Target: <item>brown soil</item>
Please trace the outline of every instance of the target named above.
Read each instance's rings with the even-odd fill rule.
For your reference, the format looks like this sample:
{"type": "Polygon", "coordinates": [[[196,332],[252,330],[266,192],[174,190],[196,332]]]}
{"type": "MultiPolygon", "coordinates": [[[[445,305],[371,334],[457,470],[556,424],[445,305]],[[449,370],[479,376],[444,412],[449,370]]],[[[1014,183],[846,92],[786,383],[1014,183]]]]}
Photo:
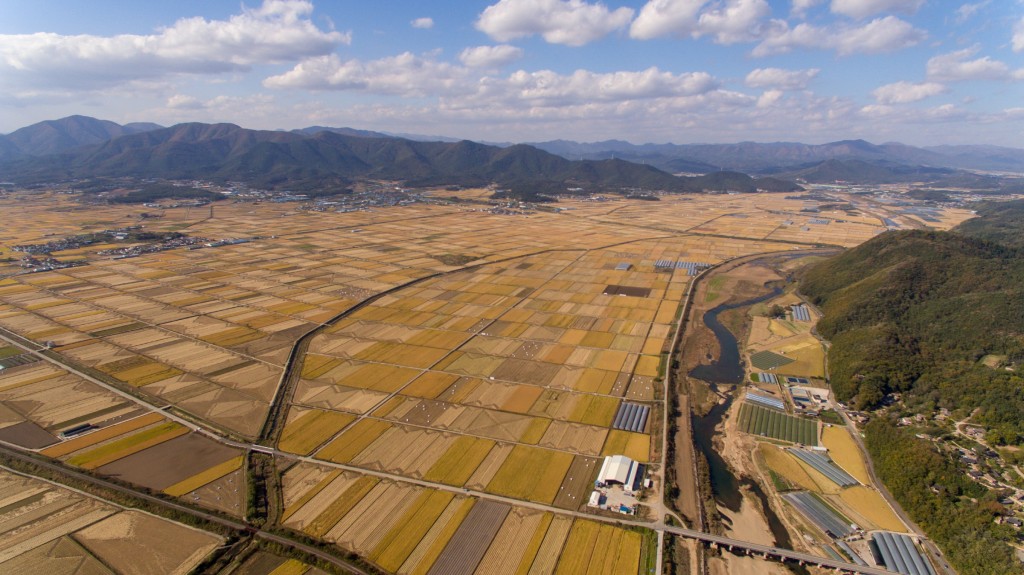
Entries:
{"type": "Polygon", "coordinates": [[[20,423],[0,429],[0,441],[4,441],[10,443],[29,449],[39,449],[55,443],[59,440],[44,429],[31,421],[24,421],[20,423]]]}
{"type": "Polygon", "coordinates": [[[557,507],[575,511],[585,504],[593,487],[593,482],[602,460],[596,457],[574,456],[573,461],[565,477],[553,504],[557,507]]]}
{"type": "Polygon", "coordinates": [[[429,571],[427,575],[459,575],[473,572],[486,552],[493,538],[500,528],[511,508],[509,505],[488,501],[480,501],[474,506],[429,571]]]}
{"type": "Polygon", "coordinates": [[[154,490],[160,490],[193,476],[209,468],[235,457],[239,454],[237,450],[220,444],[199,434],[189,433],[96,469],[100,474],[114,476],[122,480],[144,486],[154,490]]]}

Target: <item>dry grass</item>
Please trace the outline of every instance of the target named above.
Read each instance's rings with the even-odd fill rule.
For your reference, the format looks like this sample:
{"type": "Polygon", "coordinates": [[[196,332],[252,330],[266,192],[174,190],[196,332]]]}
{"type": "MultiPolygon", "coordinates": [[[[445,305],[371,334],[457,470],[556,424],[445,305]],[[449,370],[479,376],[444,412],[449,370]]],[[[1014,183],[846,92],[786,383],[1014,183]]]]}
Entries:
{"type": "Polygon", "coordinates": [[[649,461],[650,453],[650,435],[630,432],[619,430],[610,430],[601,453],[603,455],[610,455],[621,454],[631,458],[639,462],[645,463],[649,461]]]}
{"type": "Polygon", "coordinates": [[[414,380],[402,390],[402,394],[410,396],[419,397],[429,399],[434,399],[459,379],[458,376],[439,372],[427,372],[414,380]]]}
{"type": "Polygon", "coordinates": [[[438,482],[456,486],[462,486],[467,482],[496,443],[488,439],[465,436],[460,436],[424,475],[424,480],[438,482]]]}
{"type": "Polygon", "coordinates": [[[431,528],[453,499],[455,494],[432,490],[428,490],[421,493],[416,500],[397,522],[395,527],[380,541],[369,557],[379,565],[389,571],[397,571],[431,528]]]}
{"type": "Polygon", "coordinates": [[[591,521],[577,520],[573,525],[558,561],[556,575],[573,575],[586,574],[597,543],[601,525],[591,521]]]}
{"type": "Polygon", "coordinates": [[[158,413],[153,412],[112,426],[106,427],[88,434],[63,442],[43,450],[40,453],[49,457],[57,458],[130,432],[145,427],[163,420],[163,416],[158,413]]]}
{"type": "Polygon", "coordinates": [[[487,491],[502,495],[550,504],[557,494],[562,481],[574,458],[571,454],[520,445],[516,445],[499,470],[487,486],[487,491]]]}
{"type": "Polygon", "coordinates": [[[173,422],[168,422],[142,431],[72,457],[67,460],[68,464],[88,469],[95,469],[109,463],[188,433],[189,429],[173,422]]]}
{"type": "Polygon", "coordinates": [[[533,419],[529,425],[519,438],[519,442],[535,445],[539,443],[543,437],[552,421],[552,420],[538,417],[533,419]]]}
{"type": "Polygon", "coordinates": [[[871,485],[870,477],[863,457],[854,439],[845,427],[832,426],[823,428],[822,437],[823,445],[829,450],[829,454],[833,461],[863,484],[871,485]]]}
{"type": "Polygon", "coordinates": [[[281,523],[285,524],[292,515],[318,494],[341,474],[341,470],[333,470],[324,477],[294,501],[286,506],[281,519],[281,523]]]}
{"type": "Polygon", "coordinates": [[[792,455],[770,443],[760,443],[759,449],[766,466],[794,486],[811,491],[820,491],[820,487],[792,455]]]}
{"type": "Polygon", "coordinates": [[[872,488],[861,485],[848,488],[840,492],[839,498],[855,512],[863,517],[880,529],[898,532],[907,532],[906,528],[880,494],[872,488]]]}
{"type": "Polygon", "coordinates": [[[365,496],[378,484],[379,478],[365,476],[358,479],[344,491],[344,493],[333,501],[305,527],[304,532],[315,537],[322,537],[328,532],[365,496]]]}
{"type": "Polygon", "coordinates": [[[475,499],[467,498],[461,500],[457,499],[451,503],[442,515],[424,537],[419,545],[399,570],[399,574],[425,575],[440,555],[475,504],[475,499]]]}
{"type": "Polygon", "coordinates": [[[342,434],[316,453],[316,458],[339,463],[348,463],[362,451],[385,432],[392,427],[390,423],[373,419],[364,419],[357,422],[342,434]]]}
{"type": "Polygon", "coordinates": [[[619,404],[619,400],[610,397],[600,396],[583,396],[577,402],[570,419],[573,421],[604,427],[610,426],[618,409],[619,404]]]}
{"type": "Polygon", "coordinates": [[[240,468],[245,458],[244,456],[238,456],[229,460],[217,465],[189,478],[164,489],[164,493],[172,496],[179,497],[210,483],[240,468]]]}
{"type": "Polygon", "coordinates": [[[303,455],[307,455],[320,445],[354,420],[354,415],[332,411],[318,410],[311,410],[304,413],[293,421],[288,422],[283,431],[278,446],[281,450],[303,455]]]}

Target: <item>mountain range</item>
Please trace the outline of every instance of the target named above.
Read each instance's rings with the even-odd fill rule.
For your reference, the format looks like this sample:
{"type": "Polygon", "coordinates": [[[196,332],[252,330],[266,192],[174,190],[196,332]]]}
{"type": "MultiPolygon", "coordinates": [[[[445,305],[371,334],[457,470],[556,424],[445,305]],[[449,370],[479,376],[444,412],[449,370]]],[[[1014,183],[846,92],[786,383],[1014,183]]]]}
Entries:
{"type": "Polygon", "coordinates": [[[532,143],[535,147],[573,159],[602,159],[612,157],[651,164],[667,171],[704,173],[711,170],[731,170],[754,174],[760,173],[769,174],[793,171],[812,164],[830,160],[875,162],[939,168],[1024,173],[1024,149],[989,146],[941,146],[921,148],[895,143],[877,145],[861,140],[848,140],[816,145],[789,142],[767,143],[744,142],[733,144],[649,144],[637,145],[618,140],[589,143],[581,143],[563,140],[532,143]]]}
{"type": "Polygon", "coordinates": [[[77,116],[23,128],[5,138],[5,149],[15,151],[0,163],[0,178],[21,183],[33,183],[101,177],[121,177],[242,181],[263,187],[296,190],[346,186],[358,179],[402,180],[411,186],[436,185],[480,186],[493,183],[513,189],[513,195],[526,196],[539,191],[563,192],[571,186],[594,191],[616,191],[635,188],[681,192],[713,190],[730,191],[792,191],[800,188],[793,183],[770,178],[756,180],[744,174],[725,172],[702,178],[680,178],[651,166],[615,159],[573,161],[528,145],[492,146],[469,141],[449,142],[422,142],[351,129],[310,128],[291,132],[250,130],[231,124],[186,123],[166,128],[153,125],[128,128],[99,120],[77,116]],[[29,147],[22,142],[47,142],[29,147]]]}
{"type": "Polygon", "coordinates": [[[581,187],[591,191],[612,191],[627,188],[659,189],[669,191],[788,191],[799,189],[791,182],[828,183],[842,181],[865,184],[917,182],[985,189],[999,187],[1001,180],[963,170],[1024,172],[1024,150],[989,146],[950,146],[919,148],[894,143],[875,145],[858,139],[817,145],[795,143],[679,144],[632,144],[618,139],[588,144],[562,140],[531,144],[484,144],[463,140],[428,141],[428,137],[319,126],[287,131],[248,130],[232,124],[187,123],[166,128],[152,123],[119,124],[82,115],[30,125],[0,138],[0,179],[29,183],[79,178],[131,176],[176,179],[191,178],[246,182],[270,188],[307,189],[349,185],[352,181],[371,178],[403,181],[410,185],[483,185],[494,183],[514,189],[562,192],[568,187],[581,187]],[[673,174],[703,174],[699,177],[677,177],[673,174]]]}

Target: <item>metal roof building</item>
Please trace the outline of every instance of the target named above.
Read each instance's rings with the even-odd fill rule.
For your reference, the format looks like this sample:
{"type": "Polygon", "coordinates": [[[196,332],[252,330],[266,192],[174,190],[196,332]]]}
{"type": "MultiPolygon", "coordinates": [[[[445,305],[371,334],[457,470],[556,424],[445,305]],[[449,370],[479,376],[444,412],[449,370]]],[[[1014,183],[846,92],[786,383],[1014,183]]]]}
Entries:
{"type": "Polygon", "coordinates": [[[598,476],[597,481],[603,484],[610,484],[614,483],[621,484],[628,490],[633,490],[638,480],[641,466],[635,461],[623,455],[614,455],[610,456],[606,456],[598,476]]]}

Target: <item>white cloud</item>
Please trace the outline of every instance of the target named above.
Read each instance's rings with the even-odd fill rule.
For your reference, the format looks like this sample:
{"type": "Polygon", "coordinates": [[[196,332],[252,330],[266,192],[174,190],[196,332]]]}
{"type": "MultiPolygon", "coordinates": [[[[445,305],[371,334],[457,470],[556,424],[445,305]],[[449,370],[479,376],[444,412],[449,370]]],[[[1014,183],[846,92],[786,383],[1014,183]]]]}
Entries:
{"type": "Polygon", "coordinates": [[[1024,51],[1024,16],[1015,24],[1012,39],[1012,48],[1014,52],[1019,52],[1024,51]]]}
{"type": "Polygon", "coordinates": [[[176,94],[167,99],[166,107],[174,109],[200,109],[204,107],[203,103],[198,99],[192,96],[176,94]]]}
{"type": "Polygon", "coordinates": [[[523,53],[523,49],[505,44],[493,46],[479,46],[464,49],[459,56],[460,61],[466,66],[476,68],[488,68],[499,67],[509,63],[522,57],[523,53]]]}
{"type": "Polygon", "coordinates": [[[771,88],[788,91],[805,89],[810,81],[816,77],[820,71],[819,69],[793,70],[788,70],[776,68],[761,68],[751,71],[745,78],[746,85],[753,88],[771,88]]]}
{"type": "Polygon", "coordinates": [[[319,90],[359,91],[377,94],[407,96],[411,97],[444,94],[462,85],[462,81],[467,75],[467,69],[437,60],[429,56],[425,57],[406,52],[399,55],[365,62],[355,59],[343,61],[337,54],[312,58],[299,63],[291,70],[264,80],[263,85],[270,88],[319,90]]]}
{"type": "Polygon", "coordinates": [[[434,26],[434,22],[432,18],[428,17],[421,17],[413,20],[410,23],[413,28],[422,29],[429,29],[434,26]]]}
{"type": "Polygon", "coordinates": [[[927,75],[929,79],[942,82],[951,82],[975,80],[1015,80],[1024,79],[1024,69],[1012,70],[1003,62],[994,60],[987,56],[971,59],[979,50],[978,46],[932,57],[926,64],[927,75]]]}
{"type": "Polygon", "coordinates": [[[962,23],[971,18],[976,13],[990,3],[990,0],[986,0],[976,3],[966,3],[960,6],[956,11],[956,23],[962,23]]]}
{"type": "MultiPolygon", "coordinates": [[[[503,118],[517,114],[526,115],[597,117],[627,113],[655,113],[656,108],[670,106],[691,106],[699,99],[719,90],[719,82],[707,72],[670,73],[654,67],[645,70],[602,73],[584,70],[563,74],[548,70],[532,71],[519,70],[506,76],[479,75],[476,68],[464,67],[438,61],[435,54],[417,56],[407,53],[374,61],[343,60],[335,54],[306,60],[286,73],[265,79],[264,86],[271,88],[344,91],[437,99],[441,108],[475,117],[479,114],[493,114],[503,118]]],[[[746,95],[735,94],[726,100],[744,99],[750,105],[755,101],[746,95]]],[[[465,60],[473,61],[480,53],[470,51],[465,60]]]]}
{"type": "Polygon", "coordinates": [[[545,102],[552,106],[558,103],[586,101],[615,101],[697,95],[709,92],[717,87],[718,83],[711,75],[705,72],[674,74],[653,67],[639,72],[624,71],[607,73],[597,73],[585,70],[578,70],[568,76],[545,70],[534,72],[518,71],[497,83],[518,99],[545,102]]]}
{"type": "Polygon", "coordinates": [[[497,41],[504,42],[533,35],[541,35],[548,43],[581,46],[602,38],[617,29],[625,27],[632,20],[633,10],[629,8],[610,10],[601,3],[592,4],[579,0],[500,0],[495,4],[489,6],[481,13],[476,23],[476,27],[497,41]]]}
{"type": "Polygon", "coordinates": [[[766,108],[775,106],[782,98],[784,94],[784,92],[780,90],[767,90],[758,98],[757,105],[760,108],[766,108]]]}
{"type": "Polygon", "coordinates": [[[713,35],[717,43],[724,44],[753,41],[760,37],[762,21],[771,15],[771,9],[766,0],[726,0],[725,6],[716,6],[702,13],[699,18],[698,23],[697,35],[713,35]]]}
{"type": "Polygon", "coordinates": [[[717,0],[709,4],[709,0],[648,0],[630,27],[630,37],[643,40],[667,36],[697,38],[711,35],[717,43],[724,44],[753,41],[761,37],[762,25],[772,12],[767,0],[717,0]]]}
{"type": "Polygon", "coordinates": [[[824,0],[792,0],[791,14],[798,16],[802,16],[806,11],[822,2],[824,0]]]}
{"type": "Polygon", "coordinates": [[[871,93],[879,103],[884,105],[916,102],[947,91],[943,84],[933,82],[915,83],[901,81],[881,86],[871,93]]]}
{"type": "Polygon", "coordinates": [[[857,53],[865,53],[872,54],[890,52],[916,45],[928,36],[924,31],[915,28],[907,22],[893,16],[885,16],[864,24],[821,27],[806,23],[801,23],[791,29],[783,20],[772,20],[773,26],[767,27],[768,32],[765,38],[751,53],[755,56],[764,56],[790,52],[793,48],[834,49],[840,55],[849,55],[857,53]]]}
{"type": "Polygon", "coordinates": [[[690,35],[697,29],[697,18],[702,7],[706,4],[708,0],[649,0],[641,9],[637,17],[630,26],[630,36],[636,39],[646,40],[671,35],[679,37],[690,35]]]}
{"type": "Polygon", "coordinates": [[[917,11],[925,0],[832,0],[830,10],[834,13],[841,14],[859,19],[883,12],[892,12],[913,13],[917,11]]]}
{"type": "Polygon", "coordinates": [[[314,6],[307,1],[265,0],[259,8],[243,8],[241,13],[226,20],[209,20],[199,17],[181,19],[171,26],[149,35],[125,35],[109,36],[79,35],[69,36],[43,32],[23,35],[0,35],[0,73],[25,90],[32,88],[47,90],[93,90],[142,79],[152,79],[174,74],[213,74],[244,70],[255,64],[282,63],[331,52],[339,45],[350,43],[350,35],[331,30],[320,30],[309,18],[314,6]]]}

